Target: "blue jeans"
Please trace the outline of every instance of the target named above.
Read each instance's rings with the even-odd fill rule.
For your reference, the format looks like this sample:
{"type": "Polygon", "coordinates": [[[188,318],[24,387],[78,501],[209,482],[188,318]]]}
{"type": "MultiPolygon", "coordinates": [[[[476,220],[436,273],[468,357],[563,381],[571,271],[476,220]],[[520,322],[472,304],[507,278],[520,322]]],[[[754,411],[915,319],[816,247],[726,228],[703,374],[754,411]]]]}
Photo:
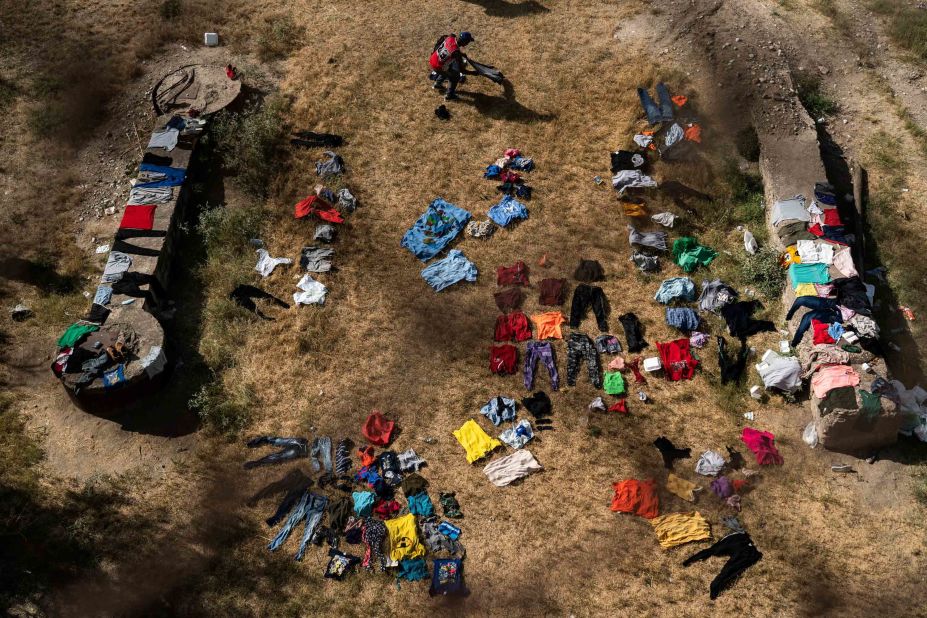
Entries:
{"type": "Polygon", "coordinates": [[[671,121],[673,117],[672,101],[670,97],[669,92],[665,84],[661,82],[657,85],[656,90],[660,102],[659,106],[654,102],[647,90],[640,88],[637,89],[641,103],[646,113],[648,121],[651,125],[664,121],[671,121]]]}
{"type": "Polygon", "coordinates": [[[801,296],[796,298],[786,316],[786,320],[790,320],[800,307],[805,307],[814,310],[832,309],[836,308],[837,302],[833,299],[813,296],[801,296]]]}
{"type": "Polygon", "coordinates": [[[279,463],[302,457],[308,457],[308,440],[301,438],[286,438],[263,436],[251,440],[246,444],[250,448],[255,448],[263,445],[267,445],[281,447],[280,451],[268,455],[258,460],[246,462],[244,466],[247,470],[258,466],[279,463]]]}
{"type": "Polygon", "coordinates": [[[314,471],[319,472],[321,467],[324,467],[325,471],[330,474],[333,472],[333,468],[331,456],[331,438],[327,436],[322,436],[314,439],[310,454],[310,462],[314,471]]]}
{"type": "Polygon", "coordinates": [[[307,488],[304,492],[298,503],[289,516],[281,529],[268,546],[269,551],[275,551],[286,541],[295,525],[303,518],[305,517],[307,505],[310,494],[307,488]]]}
{"type": "Polygon", "coordinates": [[[816,319],[822,322],[828,323],[841,322],[842,317],[838,309],[814,309],[804,314],[792,340],[791,345],[793,348],[798,346],[802,339],[804,334],[811,326],[812,319],[816,319]]]}
{"type": "Polygon", "coordinates": [[[310,494],[305,511],[305,528],[301,542],[294,560],[301,561],[308,545],[325,512],[328,501],[327,497],[315,494],[310,494]]]}

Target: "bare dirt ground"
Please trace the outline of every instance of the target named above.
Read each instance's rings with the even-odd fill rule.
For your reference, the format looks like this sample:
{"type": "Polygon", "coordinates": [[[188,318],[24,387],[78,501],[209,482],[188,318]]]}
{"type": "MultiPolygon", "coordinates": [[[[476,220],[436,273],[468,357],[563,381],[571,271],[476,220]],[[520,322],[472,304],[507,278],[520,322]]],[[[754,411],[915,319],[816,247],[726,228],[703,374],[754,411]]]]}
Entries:
{"type": "MultiPolygon", "coordinates": [[[[119,514],[138,528],[138,543],[37,597],[27,606],[50,615],[398,615],[706,615],[923,615],[924,507],[911,492],[920,453],[903,447],[883,452],[874,464],[805,447],[800,438],[808,412],[780,400],[725,402],[712,346],[701,353],[703,369],[693,382],[649,381],[650,406],[630,401],[631,416],[586,417],[586,406],[597,394],[585,378],[553,396],[555,431],[544,433],[529,447],[546,470],[513,487],[494,488],[476,465],[469,467],[451,433],[495,394],[524,396],[521,376],[491,377],[485,367],[496,313],[494,268],[522,259],[532,267],[532,279],[570,277],[579,258],[598,259],[605,268],[613,329],[618,315],[631,309],[644,319],[650,343],[675,337],[652,298],[662,276],[641,276],[628,261],[626,221],[610,189],[592,182],[593,175],[608,176],[608,151],[628,145],[635,130],[645,128],[634,88],[662,78],[702,109],[706,148],[696,163],[656,166],[658,180],[679,180],[712,194],[722,191],[720,160],[733,152],[731,136],[748,121],[787,139],[792,115],[776,97],[786,69],[816,69],[841,108],[832,132],[849,153],[865,158],[872,136],[886,131],[910,157],[910,189],[905,198],[913,230],[923,226],[922,155],[896,115],[841,39],[819,35],[833,26],[806,6],[783,7],[756,2],[719,3],[499,2],[480,0],[355,5],[343,2],[265,0],[229,15],[230,46],[210,53],[228,53],[239,66],[257,62],[248,53],[247,23],[286,11],[306,30],[300,47],[268,71],[293,100],[291,119],[295,126],[343,133],[350,185],[362,202],[336,243],[337,272],[320,278],[331,288],[325,308],[292,309],[270,323],[249,323],[226,379],[249,385],[258,396],[248,433],[348,436],[360,442],[359,425],[373,407],[397,419],[403,430],[394,447],[414,447],[426,460],[431,492],[455,490],[462,505],[468,599],[428,599],[424,583],[396,586],[389,577],[360,574],[342,583],[322,579],[323,551],[312,548],[303,564],[292,562],[292,543],[275,555],[263,549],[271,536],[261,521],[276,506],[272,499],[248,506],[248,497],[284,474],[280,469],[245,473],[239,465],[251,452],[198,433],[90,417],[73,407],[46,370],[57,331],[84,308],[83,282],[54,304],[34,285],[5,280],[5,303],[24,299],[36,305],[41,323],[5,324],[4,376],[47,454],[43,467],[48,485],[75,484],[99,475],[117,475],[131,500],[119,514]],[[722,565],[717,559],[684,569],[680,564],[697,546],[662,551],[646,521],[609,512],[612,482],[626,478],[666,478],[652,439],[662,434],[698,453],[733,445],[753,461],[738,439],[747,410],[756,412],[756,427],[774,432],[786,463],[753,476],[740,518],[765,556],[731,591],[711,603],[706,587],[722,565]],[[444,197],[481,217],[498,196],[481,171],[508,147],[519,147],[537,162],[530,219],[485,241],[463,237],[456,244],[480,269],[479,281],[434,294],[419,277],[421,264],[398,245],[402,233],[435,196],[444,197]],[[427,52],[438,33],[467,28],[477,36],[472,55],[500,66],[514,83],[514,96],[472,77],[446,125],[432,115],[440,100],[425,81],[427,52]],[[828,469],[833,462],[851,462],[857,474],[835,475],[828,469]]],[[[92,248],[116,223],[95,213],[123,184],[144,124],[146,90],[165,68],[195,53],[172,46],[147,60],[145,72],[119,88],[104,122],[76,146],[73,167],[60,168],[86,189],[60,208],[67,224],[52,238],[35,237],[92,271],[92,248]]],[[[268,207],[265,241],[273,254],[295,256],[310,234],[309,224],[291,219],[292,204],[315,185],[314,153],[297,152],[268,207]]],[[[687,229],[731,253],[743,250],[736,230],[717,230],[696,201],[687,213],[659,195],[648,206],[681,214],[687,229]]],[[[3,163],[6,191],[29,173],[26,138],[20,134],[3,163]]],[[[705,489],[694,506],[711,521],[716,539],[724,534],[719,518],[731,513],[705,489]]],[[[289,296],[299,275],[284,269],[259,284],[280,297],[289,296]]],[[[661,491],[663,513],[694,507],[661,491]]],[[[695,481],[694,459],[677,464],[677,473],[695,481]]],[[[750,341],[761,352],[779,339],[774,335],[750,341]]],[[[730,258],[723,254],[708,272],[726,272],[730,258]]],[[[536,288],[529,289],[525,311],[537,311],[536,288]]],[[[557,343],[558,364],[565,382],[565,347],[557,343]]],[[[768,312],[779,323],[780,307],[772,300],[768,312]]],[[[102,21],[97,36],[116,37],[102,21]]],[[[228,202],[242,199],[228,183],[228,202]]],[[[580,330],[596,332],[591,315],[580,330]]],[[[33,230],[30,218],[15,229],[33,230]]]]}

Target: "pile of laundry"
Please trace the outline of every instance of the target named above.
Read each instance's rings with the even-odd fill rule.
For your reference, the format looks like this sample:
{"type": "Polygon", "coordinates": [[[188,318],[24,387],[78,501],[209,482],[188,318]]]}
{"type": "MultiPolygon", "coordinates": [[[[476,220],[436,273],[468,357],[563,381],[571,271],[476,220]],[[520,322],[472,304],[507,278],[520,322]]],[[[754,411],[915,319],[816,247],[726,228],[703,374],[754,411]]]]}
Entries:
{"type": "Polygon", "coordinates": [[[412,447],[399,453],[389,447],[397,431],[396,423],[375,410],[362,425],[361,432],[368,444],[356,449],[351,439],[343,438],[334,445],[331,436],[319,436],[314,438],[259,436],[246,443],[249,448],[274,447],[276,451],[244,464],[245,470],[308,459],[312,472],[307,474],[304,468],[294,468],[281,479],[266,486],[248,501],[252,508],[265,500],[282,495],[279,504],[266,521],[268,528],[278,528],[267,549],[277,552],[295,531],[301,532],[294,558],[300,562],[311,545],[328,547],[328,561],[323,572],[324,577],[341,580],[360,567],[369,572],[391,572],[397,580],[417,581],[431,578],[430,593],[445,595],[467,594],[463,579],[464,548],[460,540],[463,530],[452,521],[465,517],[454,491],[438,492],[438,503],[444,514],[440,517],[429,492],[429,481],[420,474],[427,463],[412,447]]]}
{"type": "MultiPolygon", "coordinates": [[[[681,511],[661,514],[660,488],[688,503],[702,502],[701,493],[704,489],[696,482],[687,479],[675,469],[676,460],[691,458],[691,449],[677,447],[668,437],[660,436],[652,443],[660,452],[667,473],[665,479],[659,485],[655,479],[626,479],[613,484],[612,511],[641,517],[650,521],[658,543],[664,550],[685,544],[712,540],[711,525],[701,513],[687,508],[681,511]]],[[[733,585],[742,573],[761,559],[762,555],[735,515],[742,510],[742,496],[750,490],[750,478],[758,472],[747,467],[741,454],[734,447],[726,446],[727,458],[718,451],[708,450],[700,455],[694,467],[694,474],[713,479],[708,484],[714,500],[733,513],[723,517],[722,522],[730,532],[711,546],[701,550],[684,560],[683,566],[719,555],[728,559],[709,586],[710,599],[714,599],[722,592],[733,585]]],[[[754,454],[758,465],[781,465],[783,460],[774,443],[774,435],[745,427],[740,438],[754,454]]]]}
{"type": "MultiPolygon", "coordinates": [[[[533,160],[520,154],[519,149],[507,149],[504,156],[487,168],[486,177],[502,181],[498,188],[503,194],[499,201],[488,210],[488,219],[481,221],[473,221],[471,213],[441,198],[436,198],[403,236],[400,244],[424,263],[438,256],[465,228],[470,236],[478,238],[487,238],[493,235],[498,226],[504,228],[519,220],[529,218],[528,208],[518,199],[530,199],[531,190],[523,181],[521,174],[535,169],[533,160]]],[[[475,282],[478,275],[478,268],[458,249],[451,249],[444,258],[433,262],[422,269],[421,275],[428,285],[439,292],[462,281],[475,282]]]]}
{"type": "MultiPolygon", "coordinates": [[[[358,206],[358,200],[346,186],[336,191],[323,184],[317,184],[310,195],[296,203],[294,207],[294,217],[298,220],[314,220],[315,226],[312,237],[313,244],[302,247],[298,259],[303,275],[296,285],[297,289],[293,294],[293,302],[297,305],[324,304],[328,290],[325,284],[312,276],[332,272],[335,249],[329,246],[337,240],[339,225],[345,223],[345,216],[354,213],[358,206]]],[[[273,257],[258,238],[251,242],[256,247],[257,261],[255,269],[263,278],[270,276],[278,266],[292,266],[294,259],[287,257],[273,257]]],[[[343,159],[333,151],[326,150],[323,154],[324,158],[316,163],[316,172],[320,179],[341,183],[340,178],[346,171],[343,159]]],[[[254,306],[253,298],[267,298],[284,307],[290,306],[264,291],[252,286],[239,286],[230,296],[236,303],[266,319],[254,306]],[[244,292],[245,287],[253,295],[247,296],[244,292]]],[[[303,131],[298,133],[291,141],[295,145],[306,148],[328,144],[341,144],[342,137],[332,134],[321,134],[303,131]]]]}

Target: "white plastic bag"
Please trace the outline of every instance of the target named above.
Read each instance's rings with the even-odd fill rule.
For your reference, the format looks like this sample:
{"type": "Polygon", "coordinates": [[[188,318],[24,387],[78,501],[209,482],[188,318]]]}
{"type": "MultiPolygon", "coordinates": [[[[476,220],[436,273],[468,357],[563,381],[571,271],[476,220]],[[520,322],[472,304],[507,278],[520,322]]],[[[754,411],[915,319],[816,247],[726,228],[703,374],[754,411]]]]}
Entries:
{"type": "Polygon", "coordinates": [[[744,235],[744,246],[747,253],[751,255],[755,255],[758,249],[758,244],[753,234],[749,230],[745,230],[744,235]]]}
{"type": "Polygon", "coordinates": [[[810,421],[803,431],[802,436],[803,441],[812,449],[816,447],[818,443],[818,436],[815,425],[814,421],[810,421]]]}

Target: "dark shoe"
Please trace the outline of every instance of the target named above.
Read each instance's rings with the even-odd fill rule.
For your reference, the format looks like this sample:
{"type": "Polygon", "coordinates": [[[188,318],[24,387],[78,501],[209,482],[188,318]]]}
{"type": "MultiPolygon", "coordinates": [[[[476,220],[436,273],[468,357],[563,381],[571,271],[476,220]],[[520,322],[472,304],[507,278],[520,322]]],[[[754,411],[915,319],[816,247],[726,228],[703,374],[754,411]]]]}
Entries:
{"type": "Polygon", "coordinates": [[[442,104],[437,108],[435,110],[435,114],[439,119],[444,120],[449,120],[451,117],[450,113],[446,106],[442,104]]]}
{"type": "Polygon", "coordinates": [[[452,92],[450,92],[445,95],[445,100],[448,101],[454,100],[458,100],[459,98],[457,94],[452,92]]]}

